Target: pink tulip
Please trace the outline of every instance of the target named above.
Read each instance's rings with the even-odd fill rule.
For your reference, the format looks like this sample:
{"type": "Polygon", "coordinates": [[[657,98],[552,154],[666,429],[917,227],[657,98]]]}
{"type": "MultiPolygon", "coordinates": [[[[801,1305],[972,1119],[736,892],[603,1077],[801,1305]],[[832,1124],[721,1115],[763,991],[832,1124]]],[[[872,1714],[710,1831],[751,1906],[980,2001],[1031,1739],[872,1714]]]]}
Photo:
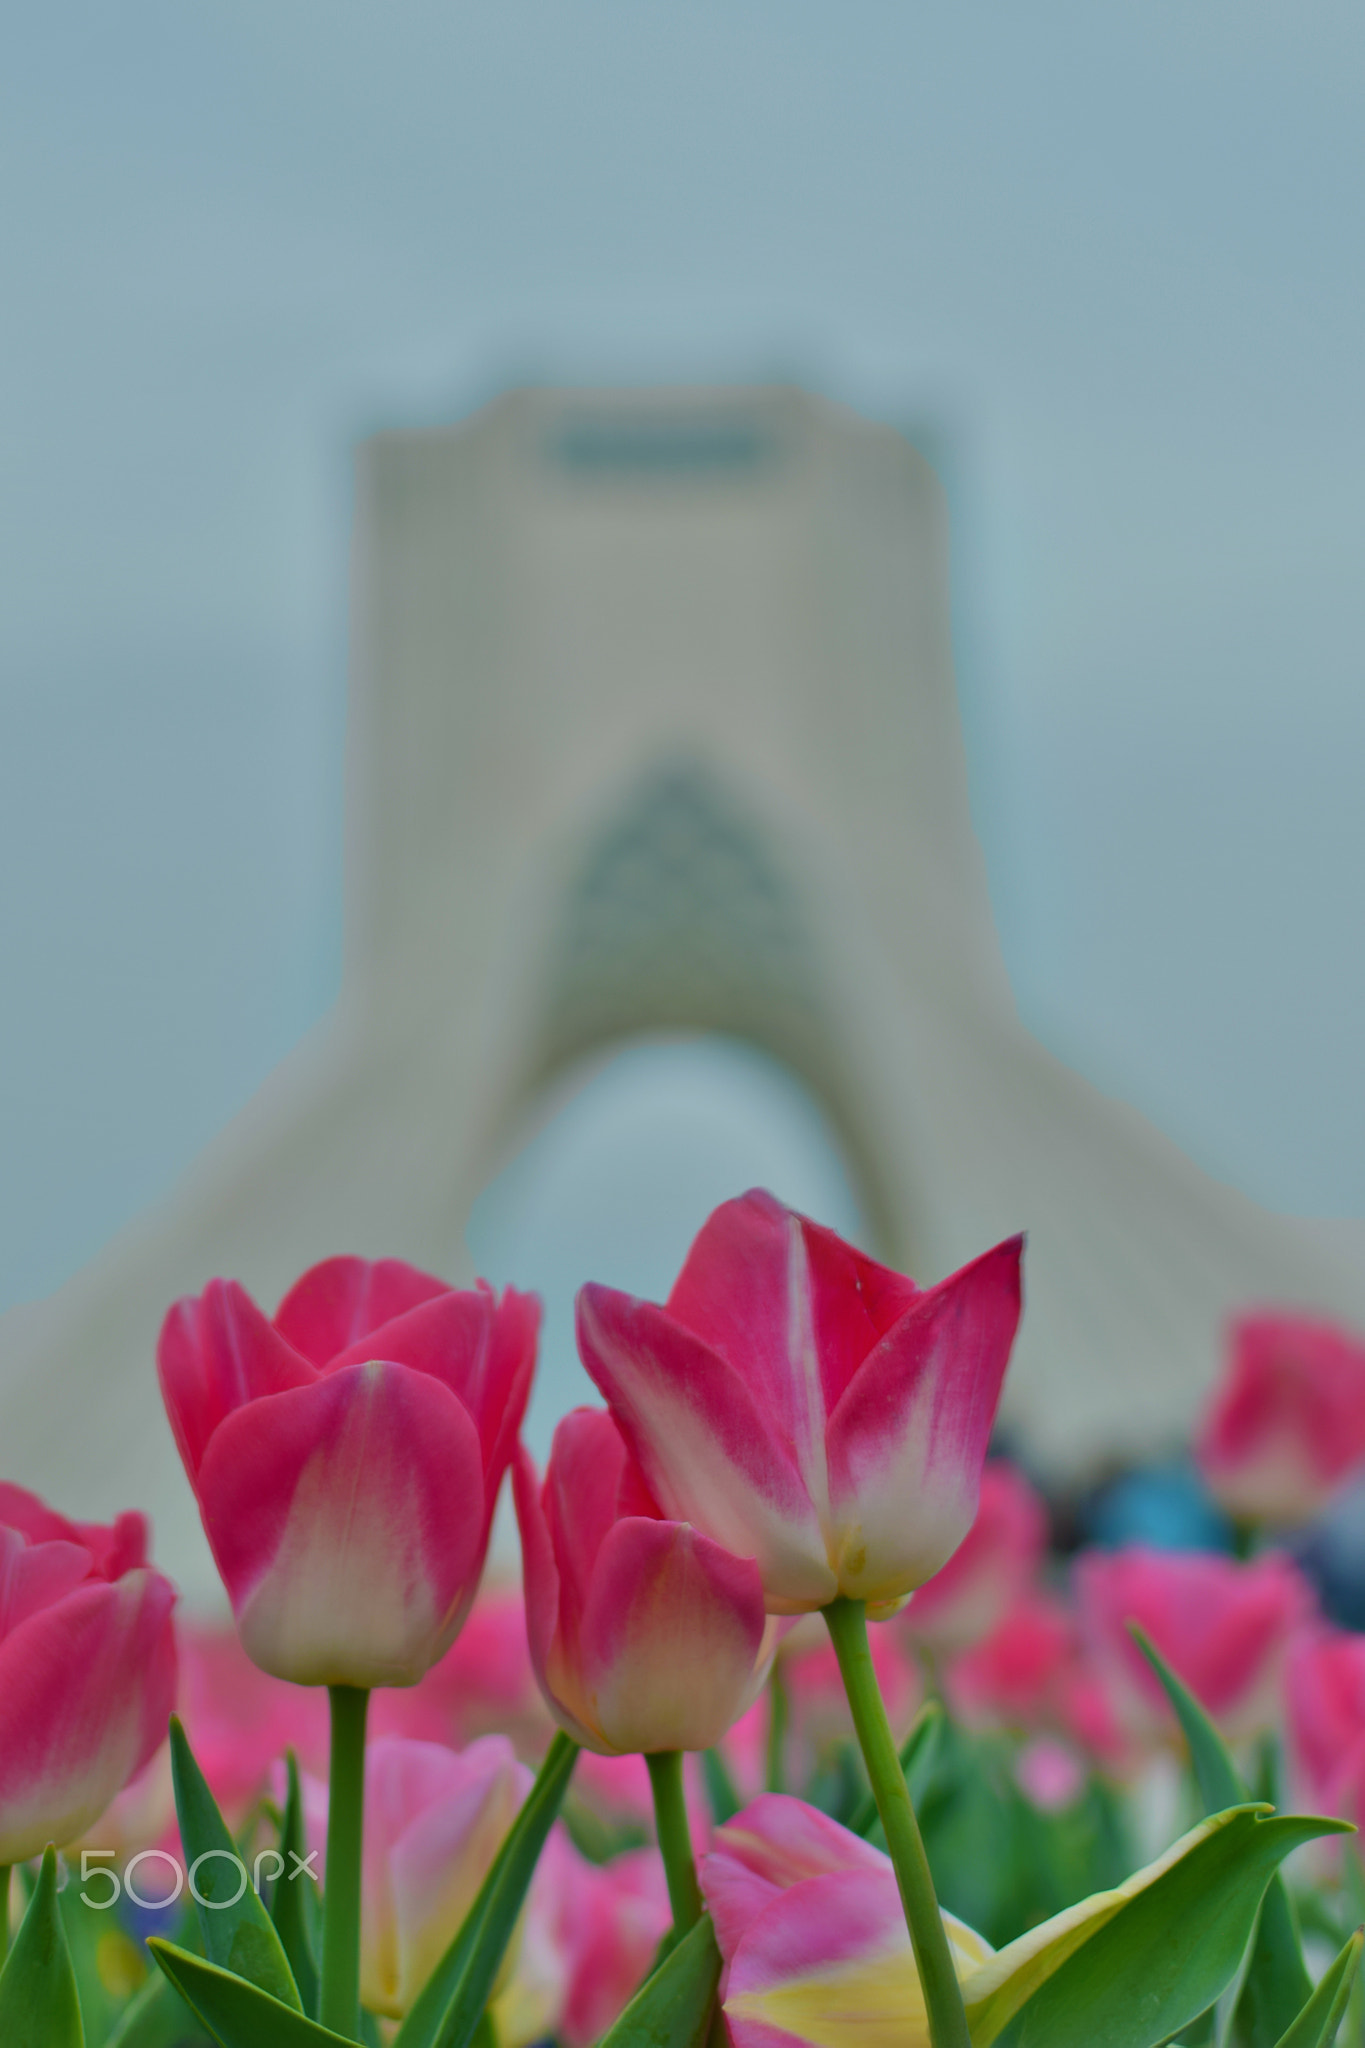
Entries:
{"type": "MultiPolygon", "coordinates": [[[[733,2048],[774,2048],[794,2042],[901,2040],[928,2048],[924,2006],[893,1868],[886,1855],[797,1798],[765,1794],[717,1830],[715,1845],[702,1863],[701,1882],[723,1960],[722,1999],[733,2048]]],[[[974,1931],[944,1912],[950,1951],[960,1979],[987,1960],[993,1951],[974,1931]]]]}
{"type": "Polygon", "coordinates": [[[973,1524],[986,1446],[1019,1313],[1021,1239],[1012,1239],[926,1292],[758,1190],[720,1207],[700,1231],[665,1308],[592,1284],[578,1294],[579,1354],[610,1405],[664,1514],[693,1524],[737,1556],[757,1558],[770,1613],[821,1609],[842,1593],[886,1613],[941,1568],[973,1524]]]}
{"type": "Polygon", "coordinates": [[[1313,1612],[1312,1590],[1288,1558],[1270,1552],[1244,1564],[1219,1554],[1167,1552],[1134,1546],[1120,1550],[1088,1552],[1077,1561],[1075,1579],[1083,1633],[1097,1673],[1103,1678],[1119,1722],[1139,1739],[1150,1740],[1174,1730],[1174,1719],[1158,1680],[1130,1637],[1126,1623],[1137,1621],[1166,1661],[1232,1740],[1253,1735],[1273,1725],[1288,1640],[1313,1612]]]}
{"type": "Polygon", "coordinates": [[[1285,1694],[1290,1770],[1311,1810],[1336,1814],[1360,1825],[1365,1819],[1365,1637],[1321,1624],[1303,1631],[1291,1647],[1286,1673],[1285,1694]]]}
{"type": "MultiPolygon", "coordinates": [[[[507,1738],[487,1735],[460,1752],[435,1744],[386,1737],[371,1743],[366,1752],[363,1835],[361,1977],[361,2002],[373,2012],[395,2019],[404,2015],[461,1925],[531,1785],[532,1773],[516,1759],[507,1738]]],[[[327,1831],[327,1787],[321,1780],[305,1777],[303,1787],[308,1846],[325,1863],[327,1831]]],[[[515,1958],[508,1956],[498,1988],[511,1976],[515,1958]]]]}
{"type": "Polygon", "coordinates": [[[568,2048],[587,2048],[609,2030],[647,1973],[671,1918],[662,1862],[654,1850],[631,1852],[602,1865],[591,1864],[575,1850],[561,1827],[553,1830],[536,1870],[528,1900],[523,1941],[511,1982],[492,2008],[500,2048],[519,2048],[551,2036],[568,2048]]]}
{"type": "Polygon", "coordinates": [[[1242,1318],[1231,1326],[1228,1369],[1206,1417],[1195,1453],[1207,1483],[1226,1512],[1240,1520],[1293,1526],[1314,1516],[1346,1477],[1365,1463],[1365,1341],[1331,1324],[1305,1317],[1265,1312],[1242,1318]]]}
{"type": "Polygon", "coordinates": [[[609,1415],[581,1408],[558,1424],[543,1489],[525,1450],[519,1447],[514,1475],[516,1508],[522,1536],[528,1633],[532,1660],[547,1703],[562,1727],[588,1749],[612,1753],[707,1749],[749,1705],[764,1680],[775,1633],[767,1626],[758,1568],[685,1524],[660,1518],[609,1415]]]}
{"type": "Polygon", "coordinates": [[[945,1686],[954,1709],[969,1723],[1031,1729],[1047,1726],[1062,1717],[1064,1691],[1074,1670],[1079,1652],[1076,1623],[1060,1602],[1043,1593],[1030,1592],[1022,1596],[986,1639],[959,1655],[948,1667],[945,1686]]]}
{"type": "Polygon", "coordinates": [[[983,1468],[978,1514],[963,1542],[941,1570],[916,1591],[904,1613],[903,1625],[909,1635],[941,1655],[950,1655],[986,1638],[1030,1585],[1047,1550],[1048,1516],[1042,1499],[1018,1468],[1002,1460],[991,1460],[983,1468]]]}
{"type": "Polygon", "coordinates": [[[1084,1788],[1086,1780],[1085,1764],[1073,1748],[1052,1736],[1039,1735],[1023,1746],[1015,1760],[1014,1773],[1016,1782],[1033,1805],[1043,1812],[1058,1812],[1072,1804],[1084,1788]]]}
{"type": "Polygon", "coordinates": [[[176,1596],[170,1582],[146,1565],[147,1525],[142,1515],[124,1514],[110,1528],[69,1523],[18,1487],[0,1484],[0,1867],[26,1861],[52,1842],[62,1846],[86,1831],[162,1742],[175,1698],[176,1659],[172,1612],[176,1596]]]}
{"type": "Polygon", "coordinates": [[[497,1492],[516,1439],[533,1372],[539,1307],[532,1296],[456,1290],[399,1262],[338,1258],[305,1272],[270,1322],[237,1284],[219,1280],[173,1306],[162,1329],[157,1363],[167,1411],[247,1653],[268,1673],[303,1684],[406,1685],[415,1682],[450,1646],[472,1602],[483,1564],[497,1492]]]}
{"type": "MultiPolygon", "coordinates": [[[[1049,1594],[1029,1589],[988,1637],[950,1662],[945,1675],[945,1689],[952,1708],[969,1726],[1011,1729],[1033,1734],[1036,1759],[1022,1767],[1021,1783],[1035,1803],[1047,1804],[1050,1796],[1043,1789],[1048,1769],[1062,1755],[1070,1759],[1079,1751],[1114,1776],[1127,1777],[1145,1760],[1145,1752],[1116,1716],[1110,1690],[1080,1635],[1077,1619],[1064,1604],[1049,1594]]],[[[1057,1783],[1068,1781],[1080,1766],[1072,1761],[1052,1775],[1057,1783]]]]}

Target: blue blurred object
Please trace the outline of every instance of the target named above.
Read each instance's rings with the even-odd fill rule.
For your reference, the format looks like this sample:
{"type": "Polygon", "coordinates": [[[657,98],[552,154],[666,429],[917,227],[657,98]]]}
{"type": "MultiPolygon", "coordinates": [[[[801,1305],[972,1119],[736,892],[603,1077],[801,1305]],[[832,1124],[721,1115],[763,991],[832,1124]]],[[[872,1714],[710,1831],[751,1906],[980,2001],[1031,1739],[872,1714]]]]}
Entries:
{"type": "Polygon", "coordinates": [[[1160,1549],[1230,1551],[1234,1548],[1233,1527],[1208,1494],[1194,1466],[1185,1459],[1131,1470],[1095,1491],[1083,1505],[1077,1518],[1082,1539],[1105,1548],[1140,1542],[1160,1549]]]}
{"type": "Polygon", "coordinates": [[[1314,1584],[1325,1615],[1340,1626],[1365,1631],[1365,1480],[1356,1480],[1337,1495],[1320,1517],[1289,1546],[1297,1562],[1314,1584]]]}

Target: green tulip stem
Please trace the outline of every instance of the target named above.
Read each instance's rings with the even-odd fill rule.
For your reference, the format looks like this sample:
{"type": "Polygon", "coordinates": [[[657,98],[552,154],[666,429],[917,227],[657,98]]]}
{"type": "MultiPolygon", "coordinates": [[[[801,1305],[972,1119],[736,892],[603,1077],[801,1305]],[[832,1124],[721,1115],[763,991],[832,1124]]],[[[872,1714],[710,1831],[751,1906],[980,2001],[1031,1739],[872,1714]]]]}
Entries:
{"type": "Polygon", "coordinates": [[[785,1742],[789,1713],[789,1701],[781,1655],[774,1659],[768,1683],[769,1711],[766,1752],[765,1789],[771,1793],[780,1793],[786,1790],[784,1762],[785,1742]]]}
{"type": "Polygon", "coordinates": [[[361,1869],[366,1722],[369,1691],[346,1686],[330,1686],[331,1735],[328,1832],[325,1877],[319,2017],[322,2025],[348,2040],[360,2039],[359,1975],[360,1971],[361,1869]]]}
{"type": "Polygon", "coordinates": [[[9,1903],[11,1884],[11,1866],[0,1864],[0,1967],[3,1966],[9,1948],[9,1903]]]}
{"type": "Polygon", "coordinates": [[[864,1602],[840,1597],[824,1611],[898,1883],[923,1992],[933,2048],[971,2048],[965,2011],[920,1831],[871,1659],[864,1602]]]}
{"type": "Polygon", "coordinates": [[[664,1865],[675,1933],[685,1935],[701,1917],[702,1904],[687,1815],[683,1781],[683,1752],[665,1751],[646,1755],[652,1786],[658,1841],[664,1865]]]}

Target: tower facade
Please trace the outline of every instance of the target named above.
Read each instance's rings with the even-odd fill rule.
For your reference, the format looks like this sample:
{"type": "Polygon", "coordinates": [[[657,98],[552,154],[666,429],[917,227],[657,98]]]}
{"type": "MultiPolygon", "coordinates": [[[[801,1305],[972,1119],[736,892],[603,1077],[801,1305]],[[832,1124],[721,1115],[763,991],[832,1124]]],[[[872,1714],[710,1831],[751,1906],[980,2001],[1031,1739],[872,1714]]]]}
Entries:
{"type": "Polygon", "coordinates": [[[792,390],[604,395],[515,392],[456,429],[379,436],[360,453],[355,551],[346,956],[341,1002],[159,1209],[51,1301],[8,1317],[0,1386],[2,1468],[86,1515],[137,1501],[156,1516],[159,1554],[193,1593],[211,1582],[193,1506],[160,1412],[151,1357],[163,1307],[216,1272],[232,1273],[269,1304],[307,1263],[340,1250],[395,1254],[457,1278],[468,1210],[536,1097],[581,1056],[646,1032],[715,1029],[759,1043],[802,1075],[841,1134],[881,1254],[931,1280],[1018,1227],[1029,1229],[1026,1317],[1007,1398],[1011,1418],[1039,1461],[1058,1469],[1175,1437],[1216,1369],[1220,1321],[1233,1306],[1275,1298],[1365,1319],[1365,1281],[1309,1238],[1202,1175],[1142,1119],[1077,1080],[1031,1040],[1014,1015],[971,821],[950,660],[946,520],[934,473],[900,436],[792,390]]]}

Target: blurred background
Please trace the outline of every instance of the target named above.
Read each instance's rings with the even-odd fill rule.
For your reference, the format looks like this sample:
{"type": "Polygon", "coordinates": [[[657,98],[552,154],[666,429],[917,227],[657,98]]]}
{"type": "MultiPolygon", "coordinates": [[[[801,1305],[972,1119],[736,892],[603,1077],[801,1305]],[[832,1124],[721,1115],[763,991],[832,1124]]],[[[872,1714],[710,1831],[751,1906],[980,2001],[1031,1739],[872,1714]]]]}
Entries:
{"type": "MultiPolygon", "coordinates": [[[[1278,1212],[1349,1220],[1365,1214],[1365,1093],[1360,1078],[1365,462],[1363,21],[1346,4],[998,8],[787,4],[425,6],[130,5],[60,6],[8,22],[0,74],[4,319],[0,686],[0,1306],[50,1294],[176,1180],[334,1001],[340,982],[352,448],[373,430],[456,421],[512,385],[793,382],[903,430],[935,466],[949,500],[954,654],[974,825],[1020,1016],[1060,1059],[1152,1120],[1212,1175],[1278,1212]]],[[[542,1285],[563,1318],[571,1274],[662,1292],[706,1206],[754,1179],[853,1231],[857,1205],[835,1139],[798,1083],[748,1048],[710,1041],[628,1048],[594,1076],[476,1204],[469,1244],[484,1268],[542,1285]]]]}

